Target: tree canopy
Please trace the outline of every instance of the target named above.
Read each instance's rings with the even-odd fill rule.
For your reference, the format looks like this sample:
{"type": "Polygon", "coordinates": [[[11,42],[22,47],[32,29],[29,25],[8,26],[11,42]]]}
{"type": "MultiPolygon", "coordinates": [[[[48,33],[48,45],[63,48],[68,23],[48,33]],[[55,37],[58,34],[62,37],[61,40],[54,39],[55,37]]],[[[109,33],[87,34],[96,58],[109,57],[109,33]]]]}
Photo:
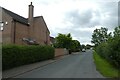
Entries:
{"type": "Polygon", "coordinates": [[[103,42],[106,42],[111,35],[111,33],[107,34],[108,30],[109,29],[105,28],[101,27],[101,29],[95,29],[92,35],[92,41],[90,41],[96,45],[94,46],[96,46],[103,42]]]}
{"type": "Polygon", "coordinates": [[[115,28],[113,33],[113,37],[110,32],[108,35],[107,33],[107,29],[103,28],[102,29],[98,29],[94,30],[92,37],[92,41],[96,46],[95,47],[95,51],[102,57],[107,60],[115,66],[118,67],[120,67],[120,26],[119,26],[115,28]],[[101,34],[102,33],[104,34],[101,34]]]}
{"type": "Polygon", "coordinates": [[[76,50],[77,48],[77,50],[81,48],[80,46],[81,46],[79,41],[77,40],[72,40],[72,43],[70,48],[73,50],[76,50]]]}
{"type": "Polygon", "coordinates": [[[113,34],[114,32],[114,37],[120,37],[120,26],[115,28],[113,34]]]}
{"type": "Polygon", "coordinates": [[[70,33],[68,34],[62,34],[60,32],[56,38],[55,37],[56,43],[54,44],[56,48],[64,48],[72,50],[75,50],[80,49],[80,42],[77,40],[72,40],[72,37],[70,33]]]}
{"type": "Polygon", "coordinates": [[[60,34],[60,32],[56,38],[55,37],[56,40],[55,47],[60,48],[65,48],[69,49],[72,41],[72,38],[70,33],[68,34],[60,34]]]}

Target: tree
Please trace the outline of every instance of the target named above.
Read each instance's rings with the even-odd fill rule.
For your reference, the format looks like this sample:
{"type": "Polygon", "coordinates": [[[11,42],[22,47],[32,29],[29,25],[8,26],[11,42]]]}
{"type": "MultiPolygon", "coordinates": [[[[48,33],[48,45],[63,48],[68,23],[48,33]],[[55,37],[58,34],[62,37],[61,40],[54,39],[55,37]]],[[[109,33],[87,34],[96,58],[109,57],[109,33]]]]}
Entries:
{"type": "Polygon", "coordinates": [[[70,33],[68,34],[60,34],[60,32],[56,38],[55,37],[56,43],[53,45],[57,48],[65,48],[69,50],[76,51],[78,51],[80,48],[80,42],[77,40],[72,40],[71,34],[70,33]]]}
{"type": "Polygon", "coordinates": [[[101,27],[101,29],[95,29],[92,35],[92,41],[90,41],[96,45],[94,46],[98,46],[100,43],[105,42],[109,39],[110,36],[111,38],[111,33],[107,34],[108,29],[106,28],[101,27]]]}
{"type": "Polygon", "coordinates": [[[72,43],[70,48],[74,51],[79,51],[81,47],[80,42],[77,40],[72,40],[72,43]]]}
{"type": "Polygon", "coordinates": [[[86,45],[86,49],[90,49],[92,46],[88,44],[86,45]]]}
{"type": "Polygon", "coordinates": [[[120,37],[120,26],[115,28],[113,34],[114,32],[114,37],[120,37]]]}
{"type": "Polygon", "coordinates": [[[114,33],[112,37],[110,32],[107,37],[109,39],[107,41],[103,43],[102,41],[97,47],[95,47],[96,52],[100,55],[100,56],[105,57],[103,58],[107,60],[114,65],[119,68],[120,66],[120,26],[115,28],[113,33],[114,33]]]}
{"type": "Polygon", "coordinates": [[[61,34],[59,33],[57,37],[54,39],[56,40],[55,47],[59,48],[63,48],[70,49],[70,47],[72,43],[72,38],[70,33],[68,34],[61,34]]]}
{"type": "Polygon", "coordinates": [[[86,49],[86,47],[83,43],[81,46],[81,50],[84,49],[86,49]]]}

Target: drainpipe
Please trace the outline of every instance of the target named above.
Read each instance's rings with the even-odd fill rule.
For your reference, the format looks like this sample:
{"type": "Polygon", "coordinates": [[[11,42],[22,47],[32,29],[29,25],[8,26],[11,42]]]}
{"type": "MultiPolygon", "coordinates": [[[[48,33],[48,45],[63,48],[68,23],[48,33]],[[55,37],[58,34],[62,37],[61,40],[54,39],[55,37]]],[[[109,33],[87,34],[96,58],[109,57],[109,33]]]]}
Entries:
{"type": "Polygon", "coordinates": [[[14,28],[13,35],[13,42],[15,45],[16,39],[16,21],[14,19],[14,23],[13,28],[14,28]]]}

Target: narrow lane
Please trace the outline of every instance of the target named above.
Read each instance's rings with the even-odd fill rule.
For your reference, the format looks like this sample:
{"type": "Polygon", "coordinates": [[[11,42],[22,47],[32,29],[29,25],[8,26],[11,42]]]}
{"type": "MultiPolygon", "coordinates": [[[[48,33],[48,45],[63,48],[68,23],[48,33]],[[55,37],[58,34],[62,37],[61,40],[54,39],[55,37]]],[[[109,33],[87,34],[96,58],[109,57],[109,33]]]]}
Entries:
{"type": "Polygon", "coordinates": [[[41,67],[30,72],[17,76],[16,78],[103,78],[103,76],[97,71],[96,70],[96,69],[93,58],[92,53],[93,52],[89,50],[89,51],[84,52],[80,52],[72,54],[57,61],[51,64],[47,65],[43,67],[41,67]]]}

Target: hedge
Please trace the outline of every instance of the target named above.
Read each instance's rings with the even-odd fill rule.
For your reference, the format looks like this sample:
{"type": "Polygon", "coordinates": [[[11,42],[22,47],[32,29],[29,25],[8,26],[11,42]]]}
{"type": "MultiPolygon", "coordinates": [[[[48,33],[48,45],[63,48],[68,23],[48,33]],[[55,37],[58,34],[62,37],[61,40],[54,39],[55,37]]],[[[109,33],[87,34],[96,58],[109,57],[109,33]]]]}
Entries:
{"type": "Polygon", "coordinates": [[[106,43],[102,43],[98,46],[96,48],[96,52],[101,56],[110,62],[117,67],[120,68],[120,38],[118,37],[116,37],[112,39],[107,41],[106,43]]]}
{"type": "Polygon", "coordinates": [[[2,48],[2,69],[4,70],[19,66],[32,63],[41,61],[54,58],[54,48],[49,46],[38,46],[40,45],[34,46],[35,45],[31,46],[22,46],[18,45],[20,46],[16,45],[4,45],[2,48]]]}

